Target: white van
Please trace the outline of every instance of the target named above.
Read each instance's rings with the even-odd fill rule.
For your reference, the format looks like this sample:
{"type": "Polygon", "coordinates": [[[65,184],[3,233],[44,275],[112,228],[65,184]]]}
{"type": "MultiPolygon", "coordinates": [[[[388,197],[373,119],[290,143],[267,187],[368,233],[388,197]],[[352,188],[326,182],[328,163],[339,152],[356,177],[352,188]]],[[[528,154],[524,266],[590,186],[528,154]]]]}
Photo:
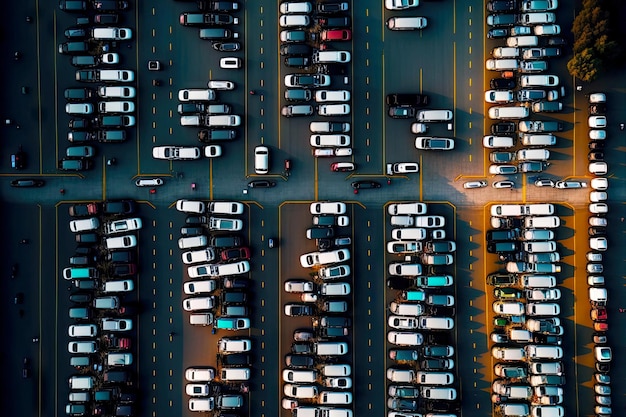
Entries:
{"type": "Polygon", "coordinates": [[[556,316],[560,314],[560,308],[559,304],[555,303],[528,303],[526,306],[526,314],[530,316],[556,316]]]}
{"type": "Polygon", "coordinates": [[[190,398],[188,402],[188,407],[190,411],[203,412],[214,411],[214,404],[215,400],[214,397],[209,397],[207,398],[190,398]]]}
{"type": "Polygon", "coordinates": [[[301,383],[315,383],[318,377],[318,372],[313,369],[284,369],[282,373],[282,378],[284,382],[301,383]]]}
{"type": "Polygon", "coordinates": [[[69,398],[69,402],[81,403],[85,403],[90,401],[91,399],[91,394],[88,392],[82,392],[78,391],[80,392],[70,392],[68,398],[69,398]]]}
{"type": "Polygon", "coordinates": [[[69,386],[71,390],[91,390],[94,386],[94,378],[91,376],[72,376],[69,380],[69,386]]]}
{"type": "Polygon", "coordinates": [[[454,326],[454,319],[447,317],[420,317],[417,322],[418,324],[418,328],[426,330],[451,330],[454,326]]]}
{"type": "Polygon", "coordinates": [[[422,274],[422,265],[418,263],[391,263],[388,267],[388,271],[390,275],[405,276],[416,276],[422,274]]]}
{"type": "Polygon", "coordinates": [[[105,240],[106,248],[110,250],[113,249],[124,249],[131,248],[137,246],[137,238],[133,235],[127,235],[123,236],[106,238],[105,240]]]}
{"type": "Polygon", "coordinates": [[[556,22],[556,17],[555,13],[549,12],[534,12],[532,13],[524,13],[519,16],[519,23],[524,24],[522,25],[528,26],[544,24],[550,24],[556,22]]]}
{"type": "Polygon", "coordinates": [[[333,356],[344,355],[348,353],[348,344],[344,342],[318,342],[314,344],[314,351],[316,355],[323,356],[333,356]]]}
{"type": "Polygon", "coordinates": [[[540,216],[538,217],[528,217],[524,219],[524,224],[525,228],[556,228],[560,226],[560,218],[557,216],[540,216]]]}
{"type": "Polygon", "coordinates": [[[557,247],[555,241],[524,241],[523,244],[523,250],[530,253],[536,253],[555,252],[557,247]]]}
{"type": "Polygon", "coordinates": [[[557,86],[559,83],[559,77],[555,75],[524,75],[520,77],[520,83],[521,87],[548,87],[557,86]]]}
{"type": "Polygon", "coordinates": [[[391,232],[392,239],[399,240],[409,240],[407,241],[423,240],[427,238],[427,233],[425,228],[407,228],[403,229],[397,228],[392,230],[392,234],[391,232]]]}
{"type": "Polygon", "coordinates": [[[527,117],[531,114],[529,108],[522,106],[495,106],[490,108],[489,109],[488,114],[491,119],[503,120],[510,119],[522,119],[527,117]]]}
{"type": "Polygon", "coordinates": [[[188,249],[202,247],[207,246],[207,237],[203,235],[198,236],[183,237],[178,240],[178,245],[180,249],[188,249]]]}
{"type": "Polygon", "coordinates": [[[327,405],[328,404],[343,405],[352,404],[352,393],[343,391],[324,391],[319,395],[318,400],[319,404],[327,405]]]}
{"type": "Polygon", "coordinates": [[[492,50],[492,56],[495,58],[518,58],[520,55],[520,50],[519,48],[511,47],[497,47],[492,50]]]}
{"type": "MultiPolygon", "coordinates": [[[[487,70],[500,71],[517,70],[519,66],[519,63],[517,59],[488,59],[485,64],[487,70]]],[[[506,48],[509,49],[518,49],[516,48],[506,48]]]]}
{"type": "Polygon", "coordinates": [[[523,348],[526,350],[527,356],[530,359],[561,359],[563,355],[563,351],[561,347],[557,346],[549,345],[528,345],[523,348]]]}
{"type": "Polygon", "coordinates": [[[205,248],[205,249],[194,251],[187,251],[182,254],[182,259],[184,264],[191,264],[198,263],[211,262],[215,260],[216,256],[214,248],[205,248]]]}
{"type": "Polygon", "coordinates": [[[204,125],[204,116],[198,115],[182,115],[184,116],[180,116],[180,125],[183,126],[200,126],[204,125]]]}
{"type": "Polygon", "coordinates": [[[183,102],[196,101],[208,101],[215,100],[215,92],[210,89],[181,89],[178,93],[178,97],[179,101],[183,102]]]}
{"type": "Polygon", "coordinates": [[[421,371],[416,373],[416,381],[418,384],[431,385],[451,385],[454,381],[454,377],[452,373],[446,372],[433,372],[421,371]]]}
{"type": "Polygon", "coordinates": [[[556,286],[556,278],[551,275],[522,275],[520,281],[524,288],[552,288],[556,286]]]}
{"type": "Polygon", "coordinates": [[[100,113],[130,113],[135,110],[135,106],[133,102],[129,101],[104,101],[98,103],[98,108],[100,113]]]}
{"type": "Polygon", "coordinates": [[[527,161],[531,160],[540,161],[547,161],[550,156],[550,151],[545,149],[522,149],[517,151],[517,159],[520,161],[527,161]]]}
{"type": "Polygon", "coordinates": [[[96,27],[92,29],[92,38],[96,40],[128,40],[132,38],[132,30],[128,28],[106,27],[96,27]]]}
{"type": "Polygon", "coordinates": [[[506,45],[509,47],[532,47],[538,45],[538,36],[520,36],[510,37],[506,39],[506,45]]]}
{"type": "Polygon", "coordinates": [[[348,364],[327,364],[323,365],[321,369],[323,376],[328,377],[346,377],[351,375],[351,366],[348,364]]]}
{"type": "Polygon", "coordinates": [[[525,204],[525,213],[528,215],[550,215],[554,214],[554,205],[549,203],[541,203],[537,204],[525,204]]]}
{"type": "Polygon", "coordinates": [[[132,98],[136,96],[136,91],[134,87],[110,86],[101,86],[98,90],[99,95],[104,98],[132,98]]]}
{"type": "Polygon", "coordinates": [[[208,204],[207,211],[212,214],[224,214],[231,215],[242,214],[244,210],[244,205],[239,202],[228,202],[213,201],[208,204]]]}
{"type": "Polygon", "coordinates": [[[452,388],[435,387],[427,386],[421,386],[420,391],[421,397],[427,399],[428,399],[454,401],[457,397],[457,393],[456,389],[452,388]]]}
{"type": "Polygon", "coordinates": [[[218,342],[218,351],[221,353],[236,353],[247,352],[251,350],[251,340],[243,338],[243,339],[223,337],[218,342]]]}
{"type": "Polygon", "coordinates": [[[506,361],[520,361],[525,359],[526,355],[524,348],[502,347],[494,346],[491,351],[493,358],[506,361]]]}
{"type": "Polygon", "coordinates": [[[224,381],[245,381],[249,380],[250,376],[250,368],[242,368],[222,367],[220,374],[220,378],[224,381]]]}
{"type": "Polygon", "coordinates": [[[193,281],[185,282],[183,286],[184,293],[189,295],[205,293],[210,293],[216,290],[218,285],[216,280],[200,280],[198,281],[193,281]]]}
{"type": "Polygon", "coordinates": [[[508,417],[524,417],[529,416],[530,410],[528,404],[518,403],[500,403],[500,409],[503,416],[508,417]]]}
{"type": "Polygon", "coordinates": [[[388,208],[388,213],[393,216],[399,215],[412,214],[420,215],[425,214],[427,210],[427,206],[425,203],[415,202],[408,203],[390,204],[388,208]]]}
{"type": "Polygon", "coordinates": [[[310,145],[313,147],[345,147],[350,146],[350,136],[346,135],[336,134],[315,134],[310,136],[310,145]]]}
{"type": "Polygon", "coordinates": [[[440,122],[451,121],[453,117],[453,112],[450,110],[420,110],[417,114],[417,122],[440,122]]]}
{"type": "Polygon", "coordinates": [[[69,226],[71,231],[75,233],[88,231],[95,230],[101,225],[98,218],[93,217],[93,218],[82,219],[74,220],[70,221],[69,226]]]}
{"type": "Polygon", "coordinates": [[[318,114],[321,116],[333,116],[348,115],[350,112],[350,104],[323,104],[318,107],[318,114]]]}
{"type": "Polygon", "coordinates": [[[312,385],[286,384],[285,384],[283,388],[284,395],[292,398],[307,399],[315,399],[318,395],[318,390],[316,386],[312,385]]]}
{"type": "Polygon", "coordinates": [[[129,292],[134,290],[134,281],[130,279],[120,280],[108,281],[104,283],[103,288],[103,293],[129,292]]]}
{"type": "Polygon", "coordinates": [[[528,134],[526,133],[521,135],[521,141],[523,145],[528,146],[551,146],[556,144],[556,137],[551,134],[528,134]]]}
{"type": "Polygon", "coordinates": [[[213,323],[214,317],[212,313],[194,313],[196,314],[191,314],[189,318],[189,321],[191,325],[198,325],[205,326],[212,325],[213,323]]]}
{"type": "Polygon", "coordinates": [[[423,17],[390,17],[386,22],[387,27],[391,30],[397,31],[400,30],[415,30],[422,29],[427,27],[427,18],[423,17]]]}
{"type": "Polygon", "coordinates": [[[510,328],[508,331],[508,335],[510,340],[518,343],[522,343],[531,342],[533,339],[532,333],[528,330],[521,329],[515,328],[510,328]]]}
{"type": "Polygon", "coordinates": [[[531,412],[533,416],[550,417],[562,417],[565,415],[563,406],[557,405],[550,406],[546,405],[531,405],[531,412]]]}
{"type": "Polygon", "coordinates": [[[269,171],[269,149],[265,146],[257,146],[254,151],[255,159],[255,172],[258,174],[267,174],[269,171]]]}
{"type": "Polygon", "coordinates": [[[405,316],[418,316],[424,314],[424,308],[422,304],[404,303],[399,303],[394,301],[390,303],[390,312],[394,314],[405,316]]]}
{"type": "Polygon", "coordinates": [[[342,296],[349,295],[351,291],[350,284],[345,282],[334,282],[330,283],[323,283],[320,288],[320,294],[324,296],[342,296]]]}
{"type": "Polygon", "coordinates": [[[108,81],[117,82],[130,82],[134,81],[134,72],[130,70],[96,70],[97,77],[99,81],[104,81],[104,82],[108,81]]]}
{"type": "Polygon", "coordinates": [[[206,118],[206,122],[207,126],[212,127],[224,127],[239,126],[241,123],[241,117],[237,115],[211,115],[206,118]]]}
{"type": "Polygon", "coordinates": [[[351,54],[347,51],[336,51],[318,51],[313,53],[312,57],[313,63],[346,63],[350,62],[351,58],[351,54]]]}

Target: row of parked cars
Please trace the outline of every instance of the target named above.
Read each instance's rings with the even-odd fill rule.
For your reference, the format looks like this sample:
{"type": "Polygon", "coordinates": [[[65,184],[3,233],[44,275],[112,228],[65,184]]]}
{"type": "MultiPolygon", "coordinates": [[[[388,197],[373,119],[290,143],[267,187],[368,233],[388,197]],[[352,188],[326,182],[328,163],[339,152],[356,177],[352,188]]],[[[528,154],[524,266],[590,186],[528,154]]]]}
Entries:
{"type": "Polygon", "coordinates": [[[134,362],[130,337],[136,326],[134,319],[136,312],[130,303],[121,302],[134,291],[135,277],[138,271],[136,251],[137,239],[136,232],[142,228],[141,217],[132,217],[136,211],[134,201],[125,200],[74,204],[69,207],[70,220],[69,227],[79,243],[74,255],[69,258],[69,267],[63,269],[62,274],[64,279],[73,283],[78,290],[71,293],[69,297],[72,304],[68,315],[74,322],[68,327],[70,364],[79,374],[69,376],[70,391],[65,414],[72,416],[95,415],[134,416],[136,395],[129,387],[133,384],[135,377],[131,367],[134,362]]]}
{"type": "MultiPolygon", "coordinates": [[[[178,247],[184,250],[181,257],[190,279],[183,283],[183,310],[190,312],[189,321],[192,326],[213,326],[214,332],[220,329],[234,331],[250,328],[249,288],[250,280],[247,275],[250,270],[250,249],[244,245],[241,236],[229,234],[243,230],[243,222],[238,217],[244,213],[244,205],[239,202],[177,200],[176,209],[187,214],[178,247]]],[[[188,407],[190,411],[203,412],[218,410],[222,413],[243,408],[244,395],[251,372],[251,339],[236,336],[221,338],[218,342],[217,366],[196,366],[188,368],[185,373],[186,385],[185,393],[189,396],[188,407]]]]}
{"type": "MultiPolygon", "coordinates": [[[[485,102],[495,104],[489,110],[489,118],[496,121],[491,127],[491,132],[483,138],[483,147],[491,149],[489,173],[493,175],[513,175],[517,173],[542,172],[549,166],[550,151],[545,148],[556,144],[554,133],[563,130],[562,123],[550,121],[525,121],[530,115],[562,111],[564,105],[559,101],[565,94],[564,87],[559,86],[559,77],[543,73],[548,70],[548,59],[562,56],[561,46],[566,44],[565,39],[554,36],[561,33],[560,25],[555,24],[556,16],[554,12],[558,5],[556,1],[538,1],[494,0],[487,3],[487,11],[491,13],[487,18],[487,23],[491,28],[486,36],[493,39],[506,38],[506,46],[495,46],[491,52],[492,57],[485,62],[487,70],[501,72],[501,78],[492,78],[489,90],[485,92],[485,102]],[[517,135],[524,148],[514,152],[517,135]]],[[[510,188],[515,185],[511,180],[497,182],[496,188],[510,188]]]]}
{"type": "Polygon", "coordinates": [[[134,87],[121,87],[113,84],[120,82],[130,82],[134,80],[134,72],[130,70],[118,70],[117,67],[121,60],[120,54],[114,51],[119,42],[132,40],[133,32],[130,28],[117,26],[121,18],[120,12],[129,11],[129,3],[125,1],[64,1],[58,3],[61,10],[81,13],[74,26],[68,28],[63,32],[68,41],[59,44],[58,53],[71,56],[70,64],[76,67],[76,81],[83,81],[105,83],[95,88],[81,87],[72,87],[64,89],[65,112],[72,117],[69,123],[68,141],[75,145],[67,148],[64,156],[58,161],[58,170],[81,171],[92,168],[96,149],[92,144],[96,141],[105,142],[120,142],[125,140],[127,133],[125,128],[135,126],[135,104],[133,100],[136,94],[134,87]]]}
{"type": "Polygon", "coordinates": [[[491,215],[498,219],[506,219],[506,226],[486,232],[487,251],[499,255],[500,261],[506,261],[507,273],[497,272],[487,276],[487,283],[494,287],[493,294],[495,300],[493,304],[495,330],[491,333],[492,355],[498,361],[494,367],[496,378],[492,384],[492,401],[503,415],[519,415],[564,416],[562,385],[565,384],[562,341],[563,329],[559,317],[561,292],[557,287],[556,277],[550,274],[561,271],[556,264],[560,259],[554,234],[561,221],[554,214],[554,206],[550,204],[530,204],[526,205],[496,205],[491,207],[491,215]]]}
{"type": "MultiPolygon", "coordinates": [[[[454,327],[455,299],[451,292],[454,283],[452,275],[447,274],[449,265],[453,263],[453,254],[456,250],[456,242],[446,239],[445,217],[427,214],[428,204],[416,202],[391,203],[387,209],[392,227],[391,238],[387,243],[387,252],[403,258],[392,260],[388,266],[388,286],[393,289],[401,290],[389,305],[387,342],[393,347],[389,350],[389,357],[394,364],[386,370],[387,379],[391,383],[387,386],[389,417],[396,417],[415,412],[439,412],[450,413],[456,410],[457,390],[453,386],[455,382],[453,354],[455,350],[451,343],[451,332],[454,327]]],[[[457,414],[445,414],[452,417],[457,414]]]]}
{"type": "Polygon", "coordinates": [[[350,248],[352,241],[350,236],[336,234],[338,230],[344,230],[349,224],[346,204],[342,202],[321,201],[311,203],[309,209],[313,217],[313,226],[306,230],[306,238],[316,243],[317,251],[301,255],[301,265],[305,268],[310,268],[312,279],[289,279],[283,282],[288,301],[284,306],[284,314],[289,317],[300,316],[311,316],[311,327],[295,329],[291,352],[285,356],[285,367],[282,372],[283,390],[282,408],[291,410],[294,416],[314,417],[320,415],[351,417],[353,413],[351,406],[353,399],[352,389],[353,385],[351,365],[342,361],[349,352],[352,324],[350,305],[351,283],[350,248]]]}

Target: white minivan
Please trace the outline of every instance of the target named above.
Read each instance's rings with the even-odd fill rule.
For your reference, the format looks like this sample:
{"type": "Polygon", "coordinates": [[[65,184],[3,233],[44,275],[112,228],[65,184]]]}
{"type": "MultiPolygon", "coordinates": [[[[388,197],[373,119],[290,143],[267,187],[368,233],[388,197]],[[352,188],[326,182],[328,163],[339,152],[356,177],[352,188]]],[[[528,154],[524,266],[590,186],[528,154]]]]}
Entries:
{"type": "Polygon", "coordinates": [[[488,114],[491,119],[522,119],[527,117],[531,114],[529,108],[522,106],[495,106],[490,108],[489,109],[488,114]]]}
{"type": "Polygon", "coordinates": [[[256,146],[254,152],[255,160],[254,158],[255,164],[255,170],[256,174],[260,174],[261,175],[269,173],[269,149],[265,146],[256,146]]]}

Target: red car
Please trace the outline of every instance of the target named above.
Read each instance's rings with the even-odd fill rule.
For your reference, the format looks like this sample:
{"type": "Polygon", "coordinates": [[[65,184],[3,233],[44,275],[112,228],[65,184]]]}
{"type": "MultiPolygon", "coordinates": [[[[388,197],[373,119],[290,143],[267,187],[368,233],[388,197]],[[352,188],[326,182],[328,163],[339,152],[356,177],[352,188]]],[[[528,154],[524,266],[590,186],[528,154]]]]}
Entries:
{"type": "Polygon", "coordinates": [[[355,167],[355,164],[350,162],[335,162],[337,163],[332,163],[330,166],[331,171],[336,172],[345,172],[354,171],[355,167]]]}
{"type": "Polygon", "coordinates": [[[321,33],[321,41],[347,41],[351,40],[351,30],[347,29],[333,29],[331,30],[323,30],[321,33]]]}
{"type": "Polygon", "coordinates": [[[238,248],[234,248],[223,250],[220,255],[222,261],[226,261],[240,259],[250,259],[250,249],[247,247],[240,247],[238,248]]]}
{"type": "Polygon", "coordinates": [[[608,314],[606,308],[602,307],[598,307],[591,310],[591,319],[594,321],[606,321],[608,318],[608,314]]]}
{"type": "Polygon", "coordinates": [[[600,332],[604,332],[608,331],[608,323],[606,322],[594,322],[593,327],[594,331],[600,332]]]}

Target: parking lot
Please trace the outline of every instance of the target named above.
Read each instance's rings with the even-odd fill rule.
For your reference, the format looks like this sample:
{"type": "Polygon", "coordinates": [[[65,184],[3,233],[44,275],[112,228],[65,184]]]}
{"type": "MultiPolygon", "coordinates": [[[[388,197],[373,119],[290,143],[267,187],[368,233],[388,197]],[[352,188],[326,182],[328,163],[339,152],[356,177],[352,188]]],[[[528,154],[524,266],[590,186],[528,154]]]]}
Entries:
{"type": "MultiPolygon", "coordinates": [[[[333,301],[346,301],[347,311],[333,315],[352,319],[345,336],[327,338],[348,343],[349,353],[339,358],[314,358],[319,377],[314,384],[318,391],[331,390],[321,363],[351,365],[353,388],[351,404],[329,406],[351,410],[355,415],[392,413],[388,405],[388,368],[420,370],[416,365],[391,361],[387,336],[390,302],[401,301],[402,290],[388,288],[388,264],[405,258],[387,253],[392,229],[387,209],[393,202],[428,202],[428,214],[445,216],[446,241],[455,241],[454,263],[424,274],[453,276],[455,285],[435,293],[455,296],[455,308],[428,314],[452,317],[455,326],[435,343],[454,346],[454,387],[457,397],[446,411],[460,415],[491,415],[497,408],[491,400],[495,360],[492,356],[494,321],[494,288],[486,283],[487,274],[505,273],[506,264],[487,250],[486,232],[492,229],[490,210],[493,204],[553,203],[562,225],[554,230],[561,272],[557,273],[565,382],[562,405],[567,414],[590,415],[594,412],[594,328],[588,296],[589,206],[593,175],[588,172],[588,94],[606,92],[607,137],[604,158],[608,165],[607,236],[609,246],[602,259],[609,300],[606,308],[608,344],[614,351],[611,365],[612,409],[623,409],[623,359],[616,353],[624,348],[617,331],[624,325],[620,268],[623,264],[623,160],[620,125],[626,106],[620,76],[611,74],[590,86],[570,79],[565,66],[572,50],[562,46],[563,56],[549,59],[549,73],[558,75],[565,90],[563,111],[530,117],[564,124],[542,173],[490,174],[490,149],[483,148],[483,137],[491,134],[490,106],[484,99],[492,78],[500,75],[484,68],[493,48],[503,46],[503,39],[486,39],[485,5],[480,2],[423,1],[415,11],[389,11],[377,1],[349,2],[349,11],[337,15],[350,18],[351,41],[310,42],[311,47],[350,52],[349,64],[327,63],[314,69],[328,72],[332,83],[323,89],[349,91],[349,114],[326,117],[318,114],[323,98],[310,100],[314,116],[281,117],[283,106],[304,104],[285,100],[285,76],[315,70],[284,66],[280,32],[294,28],[281,27],[277,3],[240,1],[241,11],[225,12],[239,20],[224,26],[239,33],[240,50],[226,53],[214,50],[210,41],[199,39],[199,27],[179,24],[181,12],[198,13],[195,2],[164,1],[154,5],[132,2],[117,26],[132,28],[132,38],[110,45],[120,62],[115,68],[133,71],[134,82],[126,84],[136,89],[136,97],[118,98],[136,107],[123,115],[134,117],[135,125],[120,117],[113,130],[126,132],[123,143],[89,142],[94,156],[79,160],[93,168],[77,172],[58,170],[59,160],[67,158],[69,122],[82,116],[66,114],[66,88],[95,88],[105,84],[77,82],[70,56],[57,52],[80,13],[62,12],[56,4],[10,3],[6,13],[16,17],[5,30],[0,52],[6,58],[6,87],[0,110],[9,123],[2,127],[8,153],[1,168],[6,262],[3,289],[12,302],[4,303],[2,329],[13,341],[0,362],[7,370],[8,414],[65,415],[71,375],[94,374],[98,390],[104,374],[70,367],[69,338],[69,295],[78,291],[62,276],[76,247],[68,213],[70,205],[124,199],[135,200],[138,210],[131,217],[99,217],[97,269],[111,282],[103,225],[112,219],[139,217],[143,224],[137,235],[135,291],[116,295],[131,311],[118,316],[132,319],[133,329],[127,332],[134,362],[126,367],[133,380],[121,391],[138,396],[110,403],[107,407],[133,404],[135,415],[191,414],[184,370],[193,367],[222,369],[224,356],[218,356],[218,340],[234,336],[253,341],[248,356],[249,380],[224,381],[220,373],[210,388],[214,393],[240,395],[244,402],[238,416],[291,415],[285,407],[282,374],[296,328],[324,331],[308,317],[286,317],[285,304],[302,302],[301,294],[285,292],[286,280],[313,280],[319,289],[326,282],[314,274],[320,270],[300,267],[300,255],[318,250],[305,231],[314,225],[308,205],[314,201],[346,202],[349,226],[335,228],[335,237],[349,237],[349,293],[333,301]],[[189,324],[190,313],[183,310],[184,282],[195,282],[181,258],[178,241],[187,215],[175,210],[177,199],[243,202],[244,213],[223,216],[242,220],[242,229],[235,232],[250,250],[246,305],[251,328],[235,331],[189,324]],[[207,89],[209,80],[234,82],[234,90],[216,84],[217,103],[230,106],[231,116],[241,116],[241,126],[219,126],[220,131],[233,130],[234,140],[198,142],[199,127],[181,126],[179,89],[207,89]],[[451,110],[452,120],[427,124],[427,137],[453,138],[454,150],[416,150],[412,119],[396,119],[388,116],[387,94],[427,94],[429,109],[451,110]],[[315,157],[311,139],[311,122],[350,123],[349,140],[352,156],[315,157]],[[392,31],[385,26],[388,17],[424,16],[429,22],[421,31],[392,31]],[[166,146],[192,148],[192,160],[158,160],[152,148],[166,146]],[[259,173],[255,151],[259,145],[269,148],[268,174],[259,173]],[[389,173],[387,163],[418,163],[419,172],[389,173]],[[19,189],[9,183],[24,177],[46,182],[42,187],[19,189]],[[534,185],[537,180],[566,181],[581,188],[563,189],[534,185]],[[220,59],[229,56],[241,59],[241,69],[220,68],[220,59]],[[23,157],[23,169],[16,172],[8,155],[23,157]],[[513,181],[513,188],[494,188],[494,182],[513,181]],[[346,171],[332,172],[331,163],[344,162],[346,171]],[[464,188],[465,183],[482,181],[479,189],[464,188]],[[148,61],[159,61],[159,71],[149,70],[148,61]]],[[[556,13],[562,32],[568,40],[575,5],[563,0],[556,13]]],[[[103,347],[90,359],[107,367],[108,341],[98,339],[103,347]]],[[[319,36],[332,28],[317,20],[308,32],[319,36]]],[[[211,295],[221,304],[211,312],[222,316],[224,287],[211,295]]],[[[104,327],[100,319],[118,318],[97,313],[94,323],[104,327]]],[[[208,237],[226,235],[201,226],[208,237]]],[[[96,113],[101,110],[98,97],[91,101],[96,113]]],[[[408,261],[426,262],[420,252],[408,261]]],[[[332,15],[314,12],[312,18],[325,19],[332,15]]],[[[326,300],[321,298],[312,305],[321,310],[326,300]]],[[[318,403],[303,398],[300,407],[318,403]]],[[[106,41],[96,46],[98,57],[106,41]]]]}

